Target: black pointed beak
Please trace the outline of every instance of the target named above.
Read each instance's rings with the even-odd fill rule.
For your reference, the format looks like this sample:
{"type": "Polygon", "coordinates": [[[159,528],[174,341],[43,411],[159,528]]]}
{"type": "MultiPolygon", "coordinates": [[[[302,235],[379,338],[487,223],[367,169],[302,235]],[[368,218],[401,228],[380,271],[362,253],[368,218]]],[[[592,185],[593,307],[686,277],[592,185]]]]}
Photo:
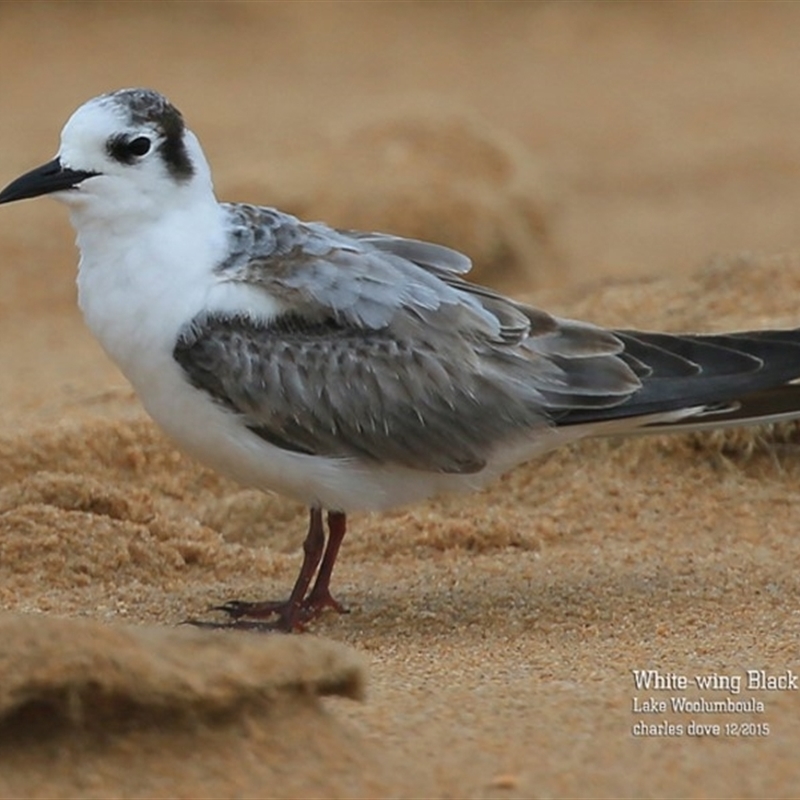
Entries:
{"type": "Polygon", "coordinates": [[[61,161],[57,158],[22,175],[7,186],[0,193],[0,204],[33,197],[73,188],[86,179],[99,173],[87,171],[75,170],[62,166],[61,161]]]}

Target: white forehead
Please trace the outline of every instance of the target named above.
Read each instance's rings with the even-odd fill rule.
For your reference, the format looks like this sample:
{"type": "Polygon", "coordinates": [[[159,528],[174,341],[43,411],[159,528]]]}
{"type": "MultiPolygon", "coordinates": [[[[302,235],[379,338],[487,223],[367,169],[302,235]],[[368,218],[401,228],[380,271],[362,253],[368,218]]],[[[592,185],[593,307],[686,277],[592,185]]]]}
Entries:
{"type": "Polygon", "coordinates": [[[88,157],[105,154],[106,144],[111,136],[124,132],[153,128],[144,124],[134,125],[124,107],[111,96],[103,96],[92,99],[81,106],[70,116],[61,133],[61,147],[58,154],[67,166],[75,166],[88,157]]]}

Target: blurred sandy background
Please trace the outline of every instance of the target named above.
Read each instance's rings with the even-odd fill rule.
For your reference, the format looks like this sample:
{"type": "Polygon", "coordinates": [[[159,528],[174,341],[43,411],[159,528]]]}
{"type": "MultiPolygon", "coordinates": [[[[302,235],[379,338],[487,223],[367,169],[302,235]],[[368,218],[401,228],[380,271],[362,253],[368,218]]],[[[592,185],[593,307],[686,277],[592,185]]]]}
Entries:
{"type": "MultiPolygon", "coordinates": [[[[225,599],[279,597],[289,589],[299,563],[306,512],[282,499],[242,490],[178,454],[145,417],[128,386],[84,328],[74,304],[74,238],[63,209],[42,199],[0,209],[0,624],[0,797],[280,797],[797,796],[800,792],[800,692],[742,692],[765,702],[764,714],[694,716],[700,723],[769,723],[768,737],[633,737],[633,669],[653,668],[690,675],[800,670],[800,540],[797,535],[800,463],[795,426],[715,436],[589,442],[514,472],[481,496],[450,498],[380,516],[354,515],[333,584],[353,613],[326,617],[303,638],[213,634],[175,626],[225,599]]],[[[140,3],[0,2],[0,185],[53,156],[62,124],[79,103],[103,91],[138,84],[162,90],[180,107],[212,161],[219,198],[256,201],[341,225],[422,236],[460,247],[473,256],[478,279],[565,314],[613,325],[694,330],[798,325],[800,288],[800,47],[800,5],[786,3],[260,2],[140,3]]],[[[647,721],[688,724],[693,715],[666,714],[647,721]]]]}

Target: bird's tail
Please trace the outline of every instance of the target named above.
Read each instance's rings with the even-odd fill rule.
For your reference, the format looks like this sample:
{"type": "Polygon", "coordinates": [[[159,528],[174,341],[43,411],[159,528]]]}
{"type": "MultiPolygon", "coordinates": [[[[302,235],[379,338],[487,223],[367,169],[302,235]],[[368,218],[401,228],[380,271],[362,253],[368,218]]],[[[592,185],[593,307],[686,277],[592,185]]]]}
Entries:
{"type": "Polygon", "coordinates": [[[598,427],[598,433],[650,433],[658,431],[693,431],[742,425],[771,423],[800,418],[800,329],[755,331],[715,335],[677,335],[631,331],[613,331],[626,346],[621,356],[641,381],[643,387],[624,402],[611,408],[571,410],[558,420],[558,426],[609,423],[598,427]]]}

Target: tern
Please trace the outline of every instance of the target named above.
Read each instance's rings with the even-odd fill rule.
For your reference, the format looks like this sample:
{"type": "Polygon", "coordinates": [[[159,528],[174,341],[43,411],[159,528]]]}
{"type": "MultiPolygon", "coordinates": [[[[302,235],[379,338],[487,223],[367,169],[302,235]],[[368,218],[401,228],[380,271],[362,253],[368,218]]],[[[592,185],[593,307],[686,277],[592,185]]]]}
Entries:
{"type": "Polygon", "coordinates": [[[300,629],[325,609],[346,610],[330,593],[331,574],[345,533],[347,512],[385,509],[449,491],[477,489],[522,462],[587,436],[695,429],[800,418],[800,329],[685,335],[607,329],[547,313],[465,280],[470,258],[444,246],[388,234],[337,229],[266,207],[216,201],[208,161],[179,111],[159,92],[139,88],[113,91],[85,102],[66,122],[56,158],[10,183],[0,194],[0,204],[47,194],[67,204],[79,247],[78,298],[87,325],[135,389],[148,413],[185,451],[241,484],[290,496],[311,509],[301,570],[289,598],[278,602],[231,601],[216,607],[229,615],[217,626],[290,631],[300,629]]]}

